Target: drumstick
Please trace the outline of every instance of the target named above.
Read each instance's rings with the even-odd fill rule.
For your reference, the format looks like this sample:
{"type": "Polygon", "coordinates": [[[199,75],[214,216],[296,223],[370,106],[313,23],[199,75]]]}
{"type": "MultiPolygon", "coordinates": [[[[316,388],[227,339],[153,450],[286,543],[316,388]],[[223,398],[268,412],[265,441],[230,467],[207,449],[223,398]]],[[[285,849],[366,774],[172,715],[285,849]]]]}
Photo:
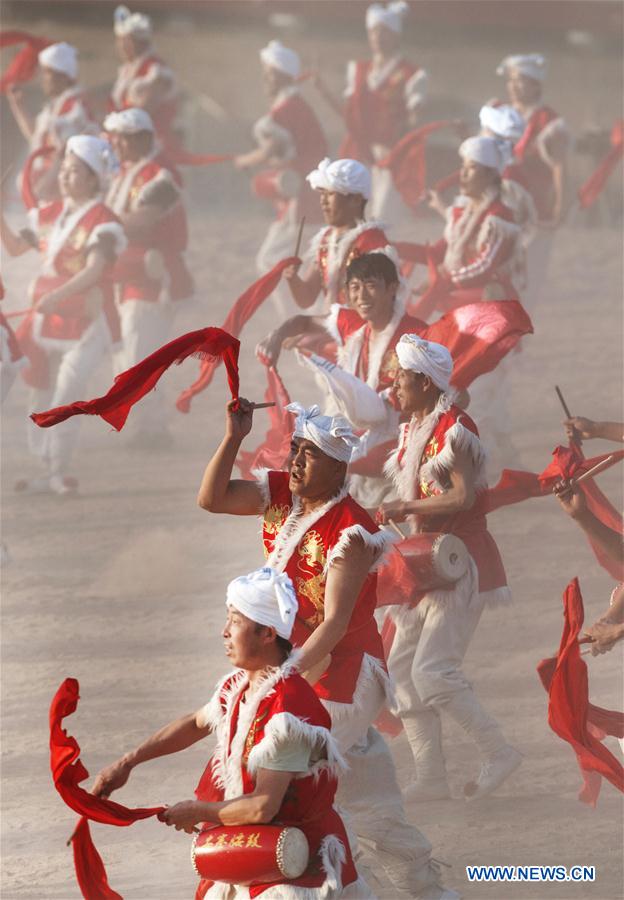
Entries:
{"type": "Polygon", "coordinates": [[[406,537],[399,527],[393,519],[389,518],[387,521],[387,525],[399,536],[401,540],[406,540],[406,537]]]}
{"type": "Polygon", "coordinates": [[[305,215],[301,220],[295,249],[294,256],[299,257],[303,235],[303,231],[305,223],[305,215]]]}
{"type": "Polygon", "coordinates": [[[250,409],[254,410],[257,409],[261,409],[268,408],[276,406],[276,402],[264,402],[260,403],[250,403],[250,409]]]}
{"type": "MultiPolygon", "coordinates": [[[[555,384],[555,390],[559,399],[567,419],[571,419],[572,417],[571,413],[564,399],[561,391],[559,387],[555,384]]],[[[572,440],[580,446],[582,445],[582,440],[577,428],[572,428],[573,433],[572,440]]]]}
{"type": "Polygon", "coordinates": [[[618,461],[613,454],[594,466],[589,470],[581,475],[577,478],[572,479],[572,484],[578,484],[609,468],[618,461]]]}

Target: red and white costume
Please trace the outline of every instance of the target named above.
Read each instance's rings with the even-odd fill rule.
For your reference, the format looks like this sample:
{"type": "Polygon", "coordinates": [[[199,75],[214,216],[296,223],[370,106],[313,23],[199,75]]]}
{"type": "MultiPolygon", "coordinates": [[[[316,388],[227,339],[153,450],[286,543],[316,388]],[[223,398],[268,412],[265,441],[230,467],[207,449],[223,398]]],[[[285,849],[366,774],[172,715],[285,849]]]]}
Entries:
{"type": "MultiPolygon", "coordinates": [[[[115,280],[118,285],[118,301],[123,340],[124,368],[131,367],[168,341],[176,302],[192,295],[194,286],[183,255],[187,245],[187,221],[180,191],[181,177],[162,163],[154,152],[137,162],[124,163],[108,191],[107,202],[118,215],[122,216],[150,203],[150,195],[165,183],[178,197],[162,213],[155,223],[137,236],[132,236],[127,250],[119,259],[115,271],[115,280]]],[[[141,405],[136,425],[142,432],[157,433],[163,430],[163,396],[158,392],[152,392],[141,405]]]]}
{"type": "Polygon", "coordinates": [[[332,226],[321,229],[311,241],[306,255],[321,275],[323,292],[327,309],[333,304],[347,305],[347,299],[344,284],[344,279],[348,265],[354,259],[371,251],[385,248],[390,243],[380,222],[372,221],[361,221],[356,226],[340,233],[332,226]]]}
{"type": "Polygon", "coordinates": [[[109,103],[109,112],[118,111],[142,105],[141,101],[142,93],[146,87],[161,79],[168,82],[168,87],[158,106],[150,109],[156,133],[166,137],[171,131],[178,108],[178,92],[173,72],[151,48],[138,57],[121,65],[111,92],[109,103]]]}
{"type": "MultiPolygon", "coordinates": [[[[8,320],[0,309],[0,403],[3,403],[11,387],[20,368],[27,364],[27,360],[22,350],[15,334],[8,320]]],[[[0,278],[0,300],[4,299],[5,294],[4,285],[0,278]]]]}
{"type": "MultiPolygon", "coordinates": [[[[303,875],[293,880],[232,890],[229,884],[216,882],[203,893],[207,883],[200,884],[199,896],[229,900],[234,897],[269,897],[274,900],[322,900],[347,896],[342,889],[357,883],[357,876],[344,825],[334,806],[338,775],[345,765],[331,731],[330,716],[308,683],[298,673],[296,651],[280,667],[269,671],[257,689],[242,702],[242,698],[248,686],[246,673],[241,669],[227,676],[220,682],[211,701],[204,708],[202,725],[210,725],[217,738],[216,748],[196,791],[198,801],[221,801],[253,793],[257,770],[280,768],[280,756],[286,752],[291,760],[295,752],[308,758],[305,767],[296,772],[275,819],[280,824],[296,827],[304,832],[310,848],[310,864],[303,875]]],[[[347,894],[354,897],[369,896],[362,884],[363,892],[347,894]]]]}
{"type": "MultiPolygon", "coordinates": [[[[425,837],[406,821],[391,754],[382,738],[372,726],[388,696],[389,684],[380,636],[373,614],[376,606],[376,574],[373,568],[366,579],[356,603],[347,632],[334,649],[329,667],[314,687],[332,718],[332,734],[350,766],[339,781],[338,800],[349,814],[355,833],[376,843],[376,855],[395,884],[414,894],[435,880],[429,862],[431,846],[425,837]]],[[[294,645],[301,645],[324,619],[325,586],[328,568],[347,551],[350,542],[356,535],[381,555],[388,539],[374,524],[364,509],[353,500],[345,489],[319,509],[305,516],[300,513],[300,502],[288,489],[288,473],[263,470],[256,473],[263,496],[263,543],[268,565],[280,572],[285,571],[293,581],[300,606],[292,635],[294,645]]]]}
{"type": "Polygon", "coordinates": [[[470,460],[477,497],[471,509],[445,516],[422,516],[412,522],[414,530],[455,534],[464,541],[470,555],[470,569],[451,589],[419,591],[416,584],[413,602],[418,604],[389,612],[397,629],[388,659],[390,671],[396,683],[395,713],[401,718],[414,754],[418,781],[445,785],[446,776],[442,751],[440,715],[443,711],[468,732],[486,758],[505,747],[506,743],[497,723],[482,707],[460,668],[465,653],[485,605],[506,603],[511,599],[500,554],[487,527],[483,504],[485,454],[475,422],[454,404],[447,393],[442,393],[434,410],[419,423],[414,420],[401,426],[398,446],[386,464],[386,472],[393,480],[399,496],[403,501],[423,500],[442,493],[450,488],[450,474],[456,464],[458,453],[470,460]]]}
{"type": "Polygon", "coordinates": [[[372,216],[393,223],[404,218],[407,210],[393,183],[390,171],[376,167],[375,163],[385,157],[410,128],[409,116],[423,104],[429,76],[426,71],[397,55],[388,60],[381,68],[375,68],[371,60],[349,61],[347,68],[346,86],[344,94],[346,103],[345,116],[349,133],[340,147],[339,155],[358,159],[371,167],[373,185],[370,211],[372,216]]]}
{"type": "MultiPolygon", "coordinates": [[[[113,297],[112,270],[114,258],[98,284],[85,293],[70,297],[60,303],[63,315],[34,312],[31,319],[30,336],[35,345],[46,355],[48,371],[39,373],[38,383],[31,392],[28,411],[39,411],[69,403],[84,393],[86,382],[104,356],[120,338],[119,323],[113,297]],[[92,300],[101,307],[94,318],[90,308],[92,300]]],[[[70,209],[67,202],[59,201],[29,211],[29,223],[38,238],[43,257],[42,273],[33,284],[32,297],[35,302],[44,294],[60,287],[85,267],[89,251],[103,238],[115,256],[124,250],[126,244],[123,228],[114,214],[100,199],[94,198],[75,210],[70,209]]],[[[78,421],[71,419],[54,428],[46,430],[30,425],[29,440],[31,451],[42,457],[52,475],[63,476],[66,472],[75,441],[78,421]]]]}
{"type": "Polygon", "coordinates": [[[277,154],[273,155],[274,164],[271,172],[277,176],[281,173],[290,175],[298,185],[290,196],[279,196],[275,199],[276,219],[271,225],[257,255],[256,264],[260,273],[268,272],[279,260],[292,254],[296,242],[299,223],[304,215],[309,226],[321,220],[318,199],[305,180],[305,176],[327,153],[326,139],[319,121],[313,110],[301,95],[297,87],[293,85],[282,90],[274,100],[268,113],[254,124],[254,137],[260,146],[268,142],[279,148],[277,154]]]}

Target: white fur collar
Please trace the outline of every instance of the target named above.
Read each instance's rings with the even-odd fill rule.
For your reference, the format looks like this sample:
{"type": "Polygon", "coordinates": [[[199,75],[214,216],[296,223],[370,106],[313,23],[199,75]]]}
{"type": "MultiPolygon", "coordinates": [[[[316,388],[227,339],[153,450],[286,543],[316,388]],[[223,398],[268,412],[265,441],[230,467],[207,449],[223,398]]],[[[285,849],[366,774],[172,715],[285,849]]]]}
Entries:
{"type": "Polygon", "coordinates": [[[349,251],[358,236],[369,229],[378,228],[384,230],[385,226],[380,222],[373,220],[361,220],[352,228],[340,234],[332,226],[321,229],[313,239],[310,245],[310,250],[316,261],[321,245],[327,245],[327,283],[323,286],[328,304],[337,302],[341,287],[340,280],[349,251]]]}
{"type": "Polygon", "coordinates": [[[266,561],[266,565],[280,572],[284,571],[292,555],[307,531],[318,521],[334,506],[343,500],[348,494],[348,486],[343,486],[339,493],[322,505],[306,515],[301,514],[301,502],[298,497],[293,496],[291,511],[276,537],[273,550],[266,561]]]}
{"type": "Polygon", "coordinates": [[[444,232],[444,236],[447,242],[447,247],[444,260],[444,265],[447,271],[451,271],[461,268],[464,264],[464,256],[466,248],[473,237],[480,218],[486,210],[500,195],[500,187],[493,186],[486,190],[480,200],[474,204],[462,196],[460,202],[455,202],[455,207],[461,206],[463,210],[461,215],[457,219],[453,219],[453,206],[449,211],[449,217],[444,232]]]}
{"type": "MultiPolygon", "coordinates": [[[[371,331],[369,339],[369,362],[366,383],[372,390],[378,391],[379,374],[382,362],[392,338],[399,324],[405,313],[405,303],[402,292],[398,292],[394,302],[393,314],[389,323],[381,332],[375,333],[371,331]]],[[[348,337],[343,347],[339,347],[337,360],[341,368],[353,375],[357,375],[357,369],[366,331],[366,323],[362,327],[348,337]]]]}
{"type": "Polygon", "coordinates": [[[100,202],[100,198],[96,197],[89,200],[81,206],[73,211],[69,211],[67,199],[63,204],[63,208],[53,224],[48,240],[43,265],[46,275],[55,273],[54,264],[56,257],[63,247],[71,234],[85,215],[100,202]]]}
{"type": "Polygon", "coordinates": [[[136,176],[147,163],[153,160],[158,151],[156,145],[147,155],[131,165],[125,172],[121,171],[113,181],[109,190],[106,200],[107,205],[119,216],[125,212],[130,192],[136,176]]]}
{"type": "Polygon", "coordinates": [[[441,416],[449,410],[454,400],[449,392],[440,394],[435,407],[421,422],[417,422],[413,417],[408,424],[403,426],[401,431],[402,439],[397,447],[389,457],[384,467],[384,473],[392,480],[401,500],[408,501],[416,499],[418,484],[418,478],[423,452],[441,416]],[[399,463],[399,455],[404,447],[405,451],[399,463]]]}

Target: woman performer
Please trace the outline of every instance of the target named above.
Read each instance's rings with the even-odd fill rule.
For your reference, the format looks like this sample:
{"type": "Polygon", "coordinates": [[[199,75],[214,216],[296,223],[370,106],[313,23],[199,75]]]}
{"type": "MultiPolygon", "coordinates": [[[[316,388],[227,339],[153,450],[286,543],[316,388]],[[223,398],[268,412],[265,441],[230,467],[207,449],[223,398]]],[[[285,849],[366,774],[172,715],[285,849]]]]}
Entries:
{"type": "MultiPolygon", "coordinates": [[[[126,245],[122,225],[100,198],[115,161],[108,142],[92,136],[79,135],[69,138],[59,176],[61,200],[31,210],[29,216],[32,229],[15,234],[2,219],[1,238],[8,252],[14,256],[39,246],[43,255],[42,273],[33,284],[33,308],[17,335],[31,346],[38,362],[24,376],[33,388],[29,402],[30,412],[69,403],[84,393],[86,382],[114,341],[119,340],[119,324],[114,304],[110,277],[114,260],[126,245]]],[[[31,425],[28,448],[44,462],[44,477],[18,483],[17,488],[65,494],[75,489],[75,480],[67,478],[70,460],[76,440],[78,419],[73,418],[53,428],[43,430],[31,425]]]]}

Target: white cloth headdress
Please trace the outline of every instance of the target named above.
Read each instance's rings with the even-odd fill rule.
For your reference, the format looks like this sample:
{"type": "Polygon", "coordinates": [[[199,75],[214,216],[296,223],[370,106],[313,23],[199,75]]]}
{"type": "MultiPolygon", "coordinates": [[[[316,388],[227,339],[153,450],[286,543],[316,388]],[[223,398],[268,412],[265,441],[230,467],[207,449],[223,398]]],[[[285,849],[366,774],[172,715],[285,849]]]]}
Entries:
{"type": "Polygon", "coordinates": [[[236,578],[228,585],[226,593],[226,605],[235,609],[256,623],[274,628],[277,634],[284,639],[289,640],[293,629],[298,608],[298,602],[292,581],[286,573],[279,573],[269,567],[263,567],[247,575],[236,578]]]}
{"type": "Polygon", "coordinates": [[[497,68],[496,72],[500,76],[506,76],[510,69],[516,69],[522,74],[539,82],[543,82],[546,76],[546,60],[544,56],[540,54],[535,53],[529,54],[511,55],[504,58],[497,68]]]}
{"type": "Polygon", "coordinates": [[[43,49],[38,55],[38,59],[39,65],[67,75],[71,80],[76,80],[78,73],[78,50],[73,46],[64,42],[60,42],[51,45],[43,49]]]}
{"type": "Polygon", "coordinates": [[[261,61],[266,65],[276,69],[296,80],[301,73],[301,65],[299,55],[293,50],[282,45],[280,41],[274,40],[260,51],[261,61]]]}
{"type": "Polygon", "coordinates": [[[397,2],[392,2],[384,6],[379,3],[374,3],[368,7],[366,14],[366,26],[368,30],[380,25],[384,26],[396,33],[401,33],[403,26],[403,20],[409,8],[407,3],[400,0],[397,2]]]}
{"type": "Polygon", "coordinates": [[[450,390],[450,381],[453,369],[453,359],[448,349],[444,346],[435,342],[427,341],[414,334],[403,334],[396,346],[396,352],[401,368],[428,376],[434,384],[444,392],[450,390]]]}
{"type": "Polygon", "coordinates": [[[125,6],[121,5],[116,8],[114,12],[114,33],[118,36],[125,36],[130,35],[142,39],[149,40],[152,35],[152,23],[151,19],[148,15],[140,13],[131,13],[129,9],[125,6]]]}
{"type": "Polygon", "coordinates": [[[327,157],[319,163],[317,168],[307,175],[306,179],[314,190],[326,190],[346,195],[353,194],[359,194],[368,200],[371,194],[371,176],[369,170],[358,161],[351,159],[340,159],[333,161],[327,157]]]}
{"type": "Polygon", "coordinates": [[[511,141],[502,138],[484,137],[470,137],[460,145],[459,154],[463,160],[470,160],[484,166],[496,169],[500,175],[511,161],[513,153],[511,141]]]}
{"type": "Polygon", "coordinates": [[[491,132],[496,136],[516,143],[524,132],[526,125],[524,117],[512,106],[506,104],[496,107],[486,105],[481,108],[479,115],[481,127],[491,132]]]}
{"type": "Polygon", "coordinates": [[[102,187],[106,181],[119,167],[119,163],[109,143],[101,138],[89,135],[74,135],[69,138],[66,144],[65,152],[74,154],[78,157],[96,173],[102,187]]]}
{"type": "Polygon", "coordinates": [[[354,450],[359,444],[359,439],[354,433],[351,425],[345,417],[339,415],[333,416],[322,415],[319,407],[314,405],[306,409],[300,403],[294,402],[287,405],[285,409],[296,414],[296,418],[293,437],[308,439],[325,454],[337,460],[348,463],[354,450]]]}
{"type": "Polygon", "coordinates": [[[103,126],[105,131],[129,134],[135,134],[144,131],[154,132],[154,127],[152,119],[149,113],[145,110],[141,108],[130,108],[108,114],[104,120],[103,126]]]}

